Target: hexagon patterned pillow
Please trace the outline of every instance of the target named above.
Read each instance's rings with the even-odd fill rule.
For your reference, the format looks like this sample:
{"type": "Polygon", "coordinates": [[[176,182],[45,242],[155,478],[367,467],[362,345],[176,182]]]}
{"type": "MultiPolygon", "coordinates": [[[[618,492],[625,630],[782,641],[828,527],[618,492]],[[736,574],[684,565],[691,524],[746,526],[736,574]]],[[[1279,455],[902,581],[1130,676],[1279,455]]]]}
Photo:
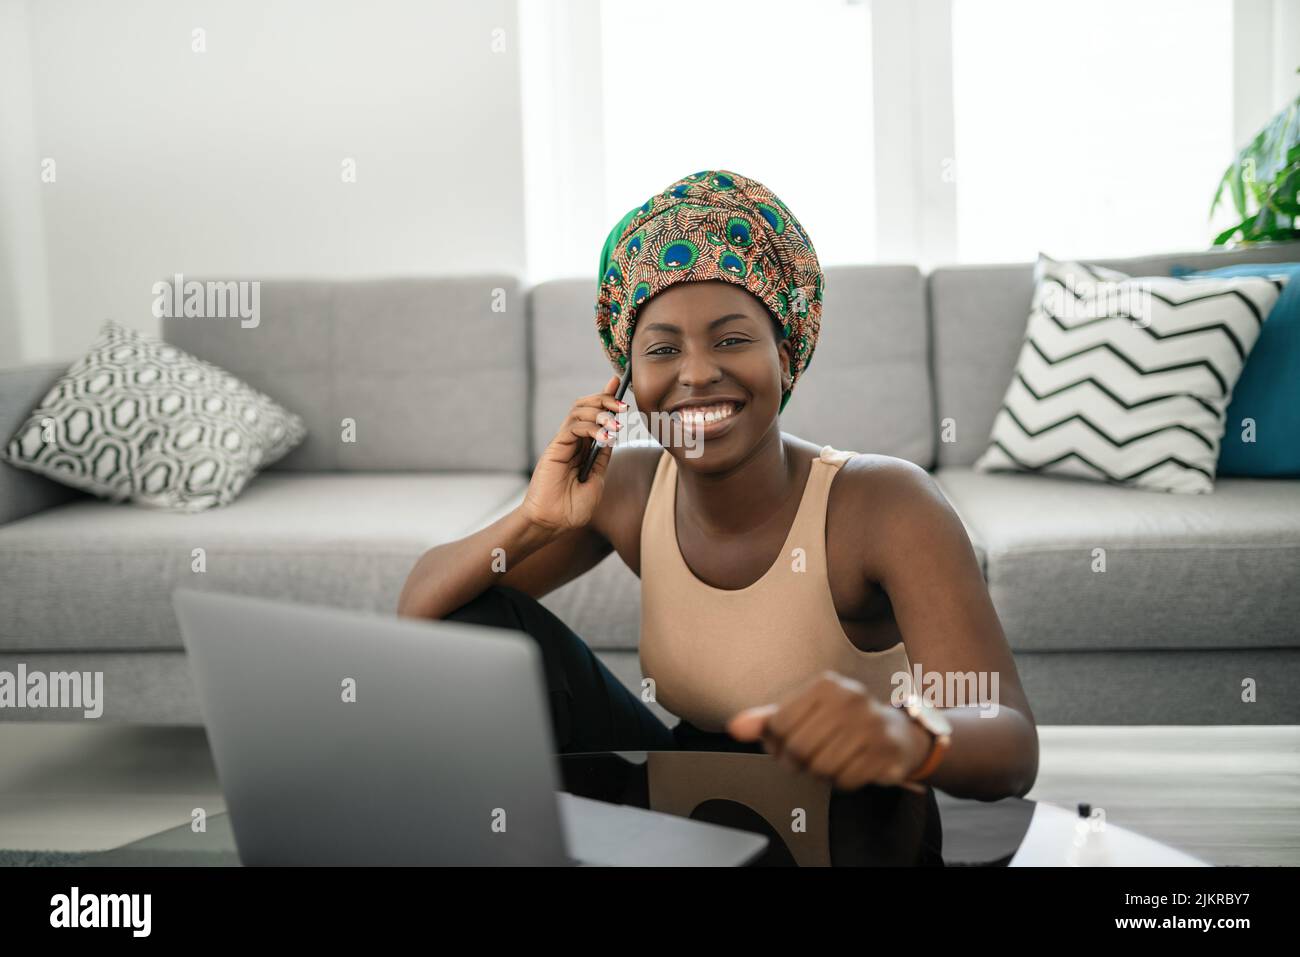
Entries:
{"type": "Polygon", "coordinates": [[[13,435],[0,455],[0,460],[116,502],[128,501],[165,510],[195,512],[233,502],[257,471],[284,456],[305,438],[304,420],[225,371],[155,337],[140,333],[109,319],[89,352],[66,371],[13,435]]]}

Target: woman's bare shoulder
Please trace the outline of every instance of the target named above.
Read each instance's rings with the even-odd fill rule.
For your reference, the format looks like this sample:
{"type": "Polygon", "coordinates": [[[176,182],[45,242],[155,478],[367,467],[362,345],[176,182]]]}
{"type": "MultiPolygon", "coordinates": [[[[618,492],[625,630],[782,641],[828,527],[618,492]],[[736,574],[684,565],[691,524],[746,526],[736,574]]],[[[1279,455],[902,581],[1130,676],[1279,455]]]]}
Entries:
{"type": "Polygon", "coordinates": [[[842,506],[864,518],[871,514],[880,514],[885,510],[907,505],[913,508],[938,505],[946,502],[935,481],[926,469],[906,459],[878,453],[856,453],[841,466],[842,480],[837,480],[832,487],[832,501],[838,500],[842,506]]]}
{"type": "Polygon", "coordinates": [[[833,484],[828,510],[828,527],[856,530],[855,541],[849,547],[859,551],[877,581],[886,566],[894,567],[926,559],[927,543],[958,540],[966,536],[964,525],[934,477],[924,468],[908,460],[888,455],[867,453],[853,456],[841,468],[842,475],[833,484]]]}

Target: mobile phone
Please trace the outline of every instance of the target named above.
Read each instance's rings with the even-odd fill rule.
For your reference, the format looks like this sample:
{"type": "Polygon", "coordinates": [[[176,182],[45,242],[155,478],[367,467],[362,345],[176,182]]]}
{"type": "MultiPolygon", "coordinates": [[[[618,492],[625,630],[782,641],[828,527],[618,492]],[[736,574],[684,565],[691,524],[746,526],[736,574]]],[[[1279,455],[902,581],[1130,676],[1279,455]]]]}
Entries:
{"type": "MultiPolygon", "coordinates": [[[[580,468],[578,478],[579,482],[586,483],[596,458],[602,447],[593,439],[580,468]]],[[[618,387],[614,395],[616,399],[622,400],[630,384],[631,378],[631,363],[630,358],[625,368],[618,387]]]]}

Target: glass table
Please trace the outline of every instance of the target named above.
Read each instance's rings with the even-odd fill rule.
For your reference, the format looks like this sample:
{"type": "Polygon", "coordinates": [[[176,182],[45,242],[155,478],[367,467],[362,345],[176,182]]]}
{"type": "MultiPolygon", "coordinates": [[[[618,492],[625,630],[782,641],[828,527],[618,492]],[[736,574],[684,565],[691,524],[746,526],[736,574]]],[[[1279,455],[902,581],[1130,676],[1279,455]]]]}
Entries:
{"type": "MultiPolygon", "coordinates": [[[[767,753],[696,751],[618,751],[557,755],[562,790],[598,801],[639,807],[761,834],[768,839],[767,849],[748,866],[1204,866],[1204,862],[1131,831],[1053,805],[1016,798],[993,801],[964,800],[927,788],[921,793],[896,787],[871,786],[844,792],[805,774],[785,770],[767,753]]],[[[185,824],[108,851],[89,854],[71,862],[75,866],[238,866],[240,862],[228,814],[211,814],[202,833],[185,824]]]]}
{"type": "MultiPolygon", "coordinates": [[[[1035,815],[1035,802],[1016,798],[987,802],[956,799],[928,787],[922,795],[902,788],[871,786],[842,792],[808,775],[789,772],[766,754],[700,751],[619,751],[557,755],[562,790],[590,799],[645,808],[762,834],[769,840],[767,849],[749,866],[1006,866],[1019,851],[1035,815]]],[[[72,862],[76,866],[238,866],[240,862],[228,814],[210,814],[204,831],[196,833],[188,823],[105,852],[92,853],[72,862]]]]}

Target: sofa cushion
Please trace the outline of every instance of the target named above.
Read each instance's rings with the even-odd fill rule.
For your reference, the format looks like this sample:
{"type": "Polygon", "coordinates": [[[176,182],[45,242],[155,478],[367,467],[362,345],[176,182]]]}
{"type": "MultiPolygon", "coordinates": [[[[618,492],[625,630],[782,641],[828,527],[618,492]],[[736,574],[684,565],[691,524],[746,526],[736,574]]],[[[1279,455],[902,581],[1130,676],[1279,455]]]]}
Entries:
{"type": "MultiPolygon", "coordinates": [[[[33,407],[37,405],[67,370],[67,362],[50,362],[0,369],[0,435],[12,435],[33,407]]],[[[20,469],[0,466],[0,525],[70,500],[86,498],[89,494],[55,482],[42,476],[20,469]]]]}
{"type": "Polygon", "coordinates": [[[1218,474],[1257,477],[1300,476],[1300,262],[1280,264],[1248,264],[1201,272],[1190,272],[1187,277],[1270,276],[1285,280],[1285,288],[1267,318],[1246,367],[1235,386],[1225,416],[1225,430],[1218,462],[1218,474]]]}
{"type": "Polygon", "coordinates": [[[975,470],[1053,473],[1173,493],[1211,493],[1228,400],[1282,287],[1281,281],[1260,277],[1209,279],[1135,277],[1083,263],[1063,263],[1041,255],[1036,270],[1037,285],[1017,367],[992,428],[989,448],[974,464],[975,470]]]}
{"type": "Polygon", "coordinates": [[[984,551],[989,589],[1011,647],[1019,651],[1129,650],[1294,647],[1300,643],[1300,482],[1292,480],[1222,478],[1211,495],[1169,496],[1064,477],[974,472],[970,469],[940,468],[935,478],[984,551]]]}
{"type": "Polygon", "coordinates": [[[162,320],[164,339],[223,368],[303,415],[308,429],[308,439],[271,469],[383,471],[388,470],[526,470],[533,463],[527,460],[528,389],[523,296],[517,279],[502,274],[438,278],[341,281],[311,280],[265,280],[260,285],[260,315],[256,326],[245,327],[240,319],[170,318],[162,320]],[[355,422],[355,433],[343,441],[343,420],[355,422]]]}
{"type": "Polygon", "coordinates": [[[428,547],[464,536],[496,519],[523,494],[526,479],[510,473],[381,474],[375,473],[298,474],[267,472],[227,508],[182,516],[93,500],[61,505],[0,527],[0,648],[14,651],[76,649],[159,649],[183,647],[169,597],[174,586],[183,585],[393,614],[403,584],[416,559],[428,547]],[[206,571],[194,572],[194,550],[202,548],[206,571]]]}
{"type": "MultiPolygon", "coordinates": [[[[937,268],[927,277],[934,351],[935,422],[937,431],[948,418],[956,425],[950,439],[941,433],[936,452],[938,466],[969,466],[985,451],[995,417],[1015,369],[1033,293],[1033,264],[951,266],[937,268]]],[[[1300,242],[1269,244],[1240,250],[1174,254],[1126,259],[1085,258],[1089,262],[1134,276],[1170,276],[1174,268],[1205,269],[1251,262],[1284,262],[1300,260],[1300,242]]]]}
{"type": "MultiPolygon", "coordinates": [[[[815,353],[781,417],[781,429],[821,444],[831,440],[838,447],[896,455],[928,468],[933,463],[934,449],[932,403],[927,369],[928,339],[923,278],[915,266],[840,266],[826,269],[823,321],[815,353]]],[[[615,371],[603,354],[594,321],[595,283],[578,280],[559,280],[540,284],[531,291],[529,308],[535,384],[530,455],[534,463],[556,432],[576,397],[598,391],[615,371]]],[[[627,395],[633,413],[637,412],[633,389],[627,395]]],[[[646,435],[639,427],[627,434],[629,438],[646,435]]]]}
{"type": "Polygon", "coordinates": [[[821,331],[815,355],[795,389],[780,422],[782,430],[820,444],[833,443],[834,447],[897,456],[929,469],[934,461],[933,405],[928,368],[929,337],[923,276],[914,266],[835,266],[826,269],[825,296],[821,331]]]}
{"type": "Polygon", "coordinates": [[[302,441],[305,431],[302,418],[222,369],[156,338],[107,319],[89,351],[70,366],[35,407],[0,454],[0,460],[110,500],[173,511],[194,512],[228,504],[235,499],[259,470],[278,460],[302,441]]]}

